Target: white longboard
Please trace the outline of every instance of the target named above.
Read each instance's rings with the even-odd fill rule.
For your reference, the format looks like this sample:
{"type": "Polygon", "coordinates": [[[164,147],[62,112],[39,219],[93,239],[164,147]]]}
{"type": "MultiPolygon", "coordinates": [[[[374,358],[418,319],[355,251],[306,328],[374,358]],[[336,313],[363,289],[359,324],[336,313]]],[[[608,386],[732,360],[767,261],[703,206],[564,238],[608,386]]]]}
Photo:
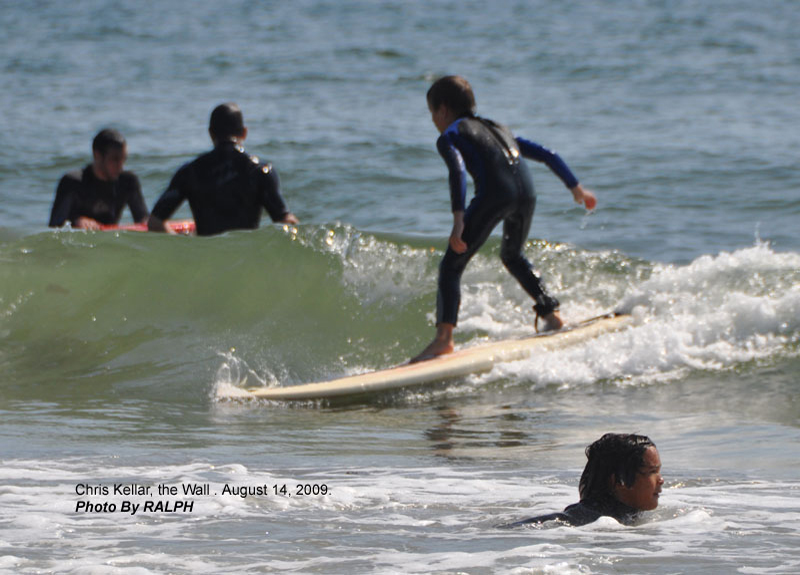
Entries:
{"type": "Polygon", "coordinates": [[[501,341],[460,350],[428,360],[377,371],[350,376],[328,381],[283,387],[265,387],[247,388],[240,396],[279,401],[293,401],[312,400],[356,395],[380,391],[385,391],[437,382],[456,377],[488,371],[497,363],[525,359],[535,352],[542,352],[572,345],[621,328],[630,321],[630,316],[621,314],[610,314],[588,320],[579,324],[558,331],[539,334],[528,338],[501,341]]]}

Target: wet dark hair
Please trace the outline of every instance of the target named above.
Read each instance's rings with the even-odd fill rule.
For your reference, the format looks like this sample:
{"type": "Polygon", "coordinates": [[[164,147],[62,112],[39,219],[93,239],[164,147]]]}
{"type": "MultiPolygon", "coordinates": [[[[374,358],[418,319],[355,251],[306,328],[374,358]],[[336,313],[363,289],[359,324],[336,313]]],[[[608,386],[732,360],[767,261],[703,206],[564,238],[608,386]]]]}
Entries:
{"type": "Polygon", "coordinates": [[[213,137],[218,139],[222,139],[239,136],[243,133],[244,129],[243,115],[241,110],[238,105],[232,102],[219,104],[212,112],[209,125],[209,130],[213,137]]]}
{"type": "Polygon", "coordinates": [[[441,77],[434,82],[427,92],[427,100],[429,108],[433,111],[437,110],[440,106],[445,105],[449,109],[458,117],[474,115],[476,110],[476,104],[473,91],[468,81],[464,77],[453,75],[441,77]]]}
{"type": "Polygon", "coordinates": [[[602,497],[613,496],[610,479],[613,474],[615,483],[630,487],[634,484],[638,470],[644,465],[644,453],[650,447],[656,446],[648,437],[641,435],[607,433],[586,448],[585,452],[588,460],[579,482],[580,501],[602,497]]]}
{"type": "Polygon", "coordinates": [[[126,140],[120,132],[114,129],[106,128],[97,133],[93,141],[92,146],[93,152],[98,152],[103,156],[105,156],[111,148],[120,149],[126,146],[126,140]]]}

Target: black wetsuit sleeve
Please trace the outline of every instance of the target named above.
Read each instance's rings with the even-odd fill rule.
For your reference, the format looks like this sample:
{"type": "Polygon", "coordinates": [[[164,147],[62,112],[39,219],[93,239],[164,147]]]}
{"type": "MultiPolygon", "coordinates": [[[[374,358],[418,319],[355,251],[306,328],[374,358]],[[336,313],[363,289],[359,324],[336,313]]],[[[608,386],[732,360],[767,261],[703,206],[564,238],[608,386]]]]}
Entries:
{"type": "Polygon", "coordinates": [[[270,217],[274,222],[281,221],[289,212],[282,197],[280,189],[280,179],[275,169],[269,164],[265,164],[258,167],[261,172],[260,178],[261,200],[270,217]]]}
{"type": "Polygon", "coordinates": [[[58,184],[51,212],[49,223],[49,227],[59,227],[64,225],[70,218],[70,214],[74,197],[74,179],[68,174],[63,176],[58,184]]]}
{"type": "Polygon", "coordinates": [[[437,150],[444,160],[449,170],[449,181],[451,205],[452,212],[465,211],[467,186],[466,169],[462,156],[451,140],[449,134],[442,134],[437,141],[437,150]]]}
{"type": "Polygon", "coordinates": [[[521,154],[526,158],[546,164],[562,181],[567,188],[571,189],[579,183],[577,179],[567,165],[557,153],[529,140],[517,136],[516,141],[519,146],[521,154]]]}
{"type": "Polygon", "coordinates": [[[500,528],[512,528],[530,525],[539,525],[551,521],[559,521],[570,524],[570,519],[564,512],[556,512],[549,514],[533,517],[507,524],[499,525],[500,528]]]}
{"type": "Polygon", "coordinates": [[[131,174],[130,188],[127,202],[132,214],[133,220],[138,223],[146,220],[149,214],[145,201],[142,194],[140,181],[135,174],[131,174]]]}
{"type": "Polygon", "coordinates": [[[184,166],[175,173],[168,187],[157,201],[152,210],[151,214],[162,221],[167,220],[171,217],[185,199],[181,182],[185,179],[188,166],[184,166]]]}

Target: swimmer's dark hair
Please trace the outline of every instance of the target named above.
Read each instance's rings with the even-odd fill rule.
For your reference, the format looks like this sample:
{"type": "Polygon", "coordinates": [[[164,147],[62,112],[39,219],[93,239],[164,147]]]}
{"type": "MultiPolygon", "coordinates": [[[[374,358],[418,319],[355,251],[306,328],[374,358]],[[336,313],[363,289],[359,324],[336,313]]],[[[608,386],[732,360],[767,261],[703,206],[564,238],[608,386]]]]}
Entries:
{"type": "Polygon", "coordinates": [[[228,102],[219,105],[213,110],[210,118],[209,129],[212,136],[217,139],[225,139],[233,137],[241,136],[244,131],[244,124],[242,112],[238,105],[232,102],[228,102]]]}
{"type": "Polygon", "coordinates": [[[648,437],[641,435],[607,433],[586,448],[585,452],[588,460],[579,482],[579,492],[581,501],[609,496],[613,496],[610,480],[613,474],[616,483],[629,487],[633,486],[637,472],[644,464],[644,452],[650,447],[656,446],[648,437]]]}
{"type": "Polygon", "coordinates": [[[429,109],[433,111],[437,110],[440,106],[445,105],[458,117],[475,115],[476,109],[476,104],[473,91],[468,81],[464,77],[453,75],[441,77],[434,82],[427,92],[427,100],[429,109]]]}
{"type": "Polygon", "coordinates": [[[92,144],[92,148],[93,152],[98,152],[103,156],[105,156],[111,148],[117,149],[121,149],[126,146],[126,140],[120,132],[114,129],[107,128],[100,131],[95,137],[92,144]]]}

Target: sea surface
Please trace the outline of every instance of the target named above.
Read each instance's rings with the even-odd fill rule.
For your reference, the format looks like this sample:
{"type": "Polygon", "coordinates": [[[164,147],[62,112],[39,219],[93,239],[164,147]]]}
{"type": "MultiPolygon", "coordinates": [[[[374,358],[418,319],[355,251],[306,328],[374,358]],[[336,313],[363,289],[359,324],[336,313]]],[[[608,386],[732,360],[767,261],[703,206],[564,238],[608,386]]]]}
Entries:
{"type": "MultiPolygon", "coordinates": [[[[470,1],[33,1],[4,0],[0,6],[0,458],[0,573],[122,575],[228,573],[790,574],[800,572],[800,109],[800,8],[791,0],[470,1]],[[531,165],[539,200],[526,252],[572,322],[617,309],[634,315],[628,329],[433,387],[383,394],[351,402],[278,404],[235,399],[237,387],[291,385],[382,368],[406,361],[432,338],[437,269],[451,226],[446,169],[438,153],[424,94],[435,77],[450,73],[464,74],[475,88],[479,112],[558,152],[600,203],[588,214],[544,165],[531,165]],[[206,125],[213,106],[230,99],[241,104],[249,130],[247,150],[274,165],[299,226],[274,225],[207,238],[46,228],[55,188],[61,174],[89,163],[91,139],[102,126],[118,127],[129,140],[129,162],[151,207],[179,166],[211,147],[206,125]],[[587,444],[611,431],[647,433],[659,447],[666,484],[658,508],[632,528],[606,518],[582,528],[499,529],[497,525],[573,504],[587,444]]],[[[499,262],[500,236],[493,236],[466,271],[457,345],[463,347],[532,333],[531,303],[499,262]]]]}

